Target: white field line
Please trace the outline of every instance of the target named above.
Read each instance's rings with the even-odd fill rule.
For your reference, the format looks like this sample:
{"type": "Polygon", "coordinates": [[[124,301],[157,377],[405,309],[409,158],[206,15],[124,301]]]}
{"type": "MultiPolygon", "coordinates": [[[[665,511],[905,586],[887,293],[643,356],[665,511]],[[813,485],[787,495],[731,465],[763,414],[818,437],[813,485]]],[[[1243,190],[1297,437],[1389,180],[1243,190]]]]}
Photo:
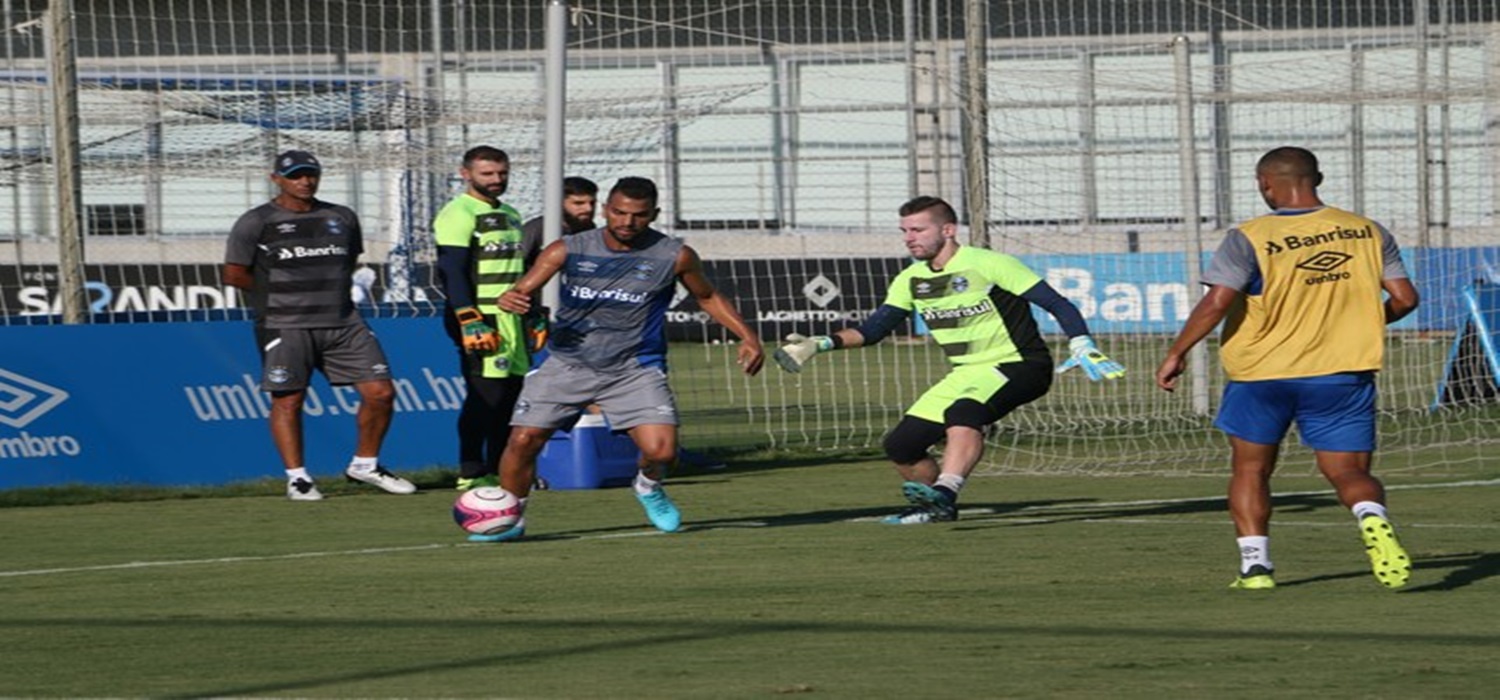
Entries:
{"type": "Polygon", "coordinates": [[[375,554],[448,548],[457,544],[429,544],[403,547],[371,548],[339,551],[309,552],[275,555],[228,557],[186,560],[140,561],[117,564],[28,570],[0,571],[0,577],[12,577],[82,572],[121,570],[190,565],[255,562],[375,554]]]}
{"type": "MultiPolygon", "coordinates": [[[[497,545],[461,542],[392,547],[294,553],[275,555],[227,557],[181,560],[140,561],[117,564],[39,569],[0,571],[0,578],[202,565],[249,563],[348,556],[362,556],[463,547],[489,547],[497,545]]],[[[1028,507],[1015,512],[1038,512],[1159,505],[1223,500],[1223,496],[1175,499],[1160,499],[1028,507]]],[[[1085,519],[1073,522],[1105,522],[1115,524],[1199,524],[1221,526],[1223,521],[1185,521],[1181,519],[1111,518],[1107,519],[1085,519]]],[[[1387,491],[1500,485],[1500,479],[1432,484],[1388,486],[1387,491]]],[[[654,531],[573,537],[576,541],[656,536],[664,534],[654,531]]],[[[1500,525],[1462,524],[1435,524],[1427,525],[1402,523],[1402,527],[1435,528],[1500,528],[1500,525]]],[[[1331,527],[1335,524],[1291,521],[1278,521],[1277,526],[1331,527]]],[[[765,522],[748,520],[738,523],[724,524],[719,527],[765,527],[765,522]]],[[[1331,490],[1275,494],[1279,496],[1332,495],[1331,490]]],[[[1010,519],[1017,523],[1041,523],[1052,522],[1049,517],[1010,519]]],[[[978,508],[961,511],[973,514],[994,514],[994,509],[978,508]]],[[[855,518],[849,522],[878,520],[878,518],[855,518]]]]}
{"type": "MultiPolygon", "coordinates": [[[[117,564],[25,570],[0,571],[0,578],[87,572],[109,571],[197,565],[245,563],[350,556],[370,555],[465,547],[492,547],[498,545],[482,543],[457,542],[393,547],[293,553],[276,555],[228,557],[182,560],[140,561],[117,564]]],[[[636,532],[576,537],[580,540],[611,539],[664,535],[656,530],[636,532]]]]}

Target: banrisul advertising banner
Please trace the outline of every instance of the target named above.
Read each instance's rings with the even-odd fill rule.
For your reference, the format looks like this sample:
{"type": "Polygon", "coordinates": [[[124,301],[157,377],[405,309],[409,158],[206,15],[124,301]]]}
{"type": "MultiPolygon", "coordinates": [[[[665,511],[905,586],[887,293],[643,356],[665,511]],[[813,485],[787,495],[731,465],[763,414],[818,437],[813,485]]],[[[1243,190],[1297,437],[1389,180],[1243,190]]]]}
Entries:
{"type": "MultiPolygon", "coordinates": [[[[738,311],[766,340],[779,339],[789,333],[824,334],[861,323],[883,300],[888,282],[911,261],[903,258],[854,258],[850,259],[786,259],[705,261],[705,273],[720,291],[732,298],[738,311]]],[[[667,313],[667,331],[671,340],[697,340],[731,338],[727,331],[715,324],[679,286],[677,297],[667,313]]]]}
{"type": "MultiPolygon", "coordinates": [[[[175,311],[236,309],[242,306],[237,290],[221,283],[218,265],[117,265],[91,264],[85,266],[85,293],[91,313],[128,313],[154,311],[175,311]]],[[[57,293],[59,274],[55,265],[23,265],[0,268],[0,314],[11,316],[53,315],[60,312],[61,300],[57,293]]]]}
{"type": "MultiPolygon", "coordinates": [[[[733,298],[740,313],[766,338],[779,338],[790,332],[825,333],[862,322],[883,300],[889,281],[912,260],[902,257],[705,260],[706,273],[720,289],[733,298]]],[[[1080,308],[1095,334],[1174,333],[1194,305],[1198,291],[1190,289],[1187,257],[1180,253],[1123,253],[1086,255],[1027,255],[1018,257],[1080,308]]],[[[210,318],[242,318],[242,303],[237,291],[221,284],[217,265],[142,266],[89,264],[86,269],[88,298],[92,312],[158,318],[162,314],[223,310],[229,313],[196,316],[210,318]]],[[[1405,249],[1404,258],[1423,299],[1419,310],[1396,326],[1408,330],[1453,330],[1454,319],[1462,315],[1460,292],[1464,284],[1491,276],[1500,266],[1500,247],[1405,249]]],[[[0,316],[22,317],[55,315],[60,311],[55,266],[0,267],[0,316]]],[[[667,314],[667,331],[671,340],[696,341],[727,338],[727,334],[679,290],[667,314]]],[[[385,301],[388,273],[376,264],[359,278],[369,284],[354,292],[365,301],[385,301]]],[[[416,283],[431,277],[426,269],[398,277],[411,280],[411,298],[439,300],[439,292],[416,283]]],[[[376,315],[436,309],[432,304],[384,304],[376,315]]],[[[1050,315],[1036,311],[1043,332],[1060,331],[1050,315]]]]}
{"type": "MultiPolygon", "coordinates": [[[[820,335],[862,322],[883,300],[890,280],[912,261],[908,258],[856,258],[844,259],[705,260],[706,275],[723,291],[732,296],[739,311],[765,339],[778,339],[791,332],[820,335]]],[[[1017,257],[1080,309],[1094,334],[1174,334],[1180,329],[1202,291],[1192,288],[1188,257],[1181,253],[1123,253],[1086,255],[1025,255],[1017,257]]],[[[1399,330],[1450,331],[1462,314],[1460,295],[1462,287],[1476,279],[1489,279],[1500,267],[1500,247],[1406,250],[1402,254],[1423,301],[1417,312],[1393,326],[1399,330]]],[[[680,291],[668,315],[668,332],[674,340],[720,339],[730,337],[680,291]]],[[[1041,331],[1052,335],[1062,332],[1050,314],[1033,307],[1041,331]]],[[[1212,252],[1204,252],[1199,270],[1207,266],[1212,252]]]]}
{"type": "MultiPolygon", "coordinates": [[[[850,259],[779,259],[744,261],[705,261],[706,273],[719,289],[733,298],[739,311],[765,339],[780,338],[789,333],[824,334],[862,322],[884,300],[890,281],[912,261],[908,258],[854,258],[850,259]]],[[[1022,256],[1022,260],[1081,310],[1095,333],[1167,333],[1177,330],[1197,298],[1190,294],[1182,254],[1103,255],[1022,256]]],[[[728,336],[681,291],[668,315],[668,331],[675,340],[720,339],[728,336]]],[[[1039,309],[1036,316],[1044,333],[1061,332],[1053,318],[1039,309]]]]}
{"type": "MultiPolygon", "coordinates": [[[[85,294],[91,314],[140,315],[182,312],[223,311],[236,312],[219,316],[207,314],[209,318],[241,318],[244,304],[239,290],[222,283],[220,266],[208,264],[151,265],[85,264],[85,294]]],[[[0,268],[0,316],[45,316],[61,313],[61,299],[57,292],[59,275],[56,265],[20,265],[0,268]]],[[[387,294],[387,277],[382,265],[365,265],[356,270],[351,293],[360,304],[381,300],[387,294]]],[[[441,300],[441,296],[433,289],[425,287],[409,288],[411,298],[441,300]]],[[[430,278],[430,271],[419,270],[422,279],[430,278]]]]}
{"type": "MultiPolygon", "coordinates": [[[[259,359],[250,322],[202,322],[57,326],[0,326],[0,477],[0,488],[80,483],[133,484],[209,484],[280,475],[283,467],[268,434],[269,397],[258,389],[259,359]]],[[[396,413],[381,456],[382,463],[396,470],[454,463],[456,456],[456,416],[465,392],[454,352],[437,318],[370,320],[391,362],[396,388],[396,413]]],[[[354,448],[359,397],[353,387],[331,387],[319,377],[308,393],[304,423],[307,468],[316,475],[335,476],[346,466],[354,448]]]]}

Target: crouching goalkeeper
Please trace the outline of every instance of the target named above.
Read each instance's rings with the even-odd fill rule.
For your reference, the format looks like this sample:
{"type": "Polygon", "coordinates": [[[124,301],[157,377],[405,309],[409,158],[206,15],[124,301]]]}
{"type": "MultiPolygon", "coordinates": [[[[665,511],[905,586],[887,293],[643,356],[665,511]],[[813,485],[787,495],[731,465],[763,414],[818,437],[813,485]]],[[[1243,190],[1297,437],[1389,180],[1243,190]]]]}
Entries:
{"type": "Polygon", "coordinates": [[[916,311],[954,367],[947,376],[924,393],[885,438],[883,448],[904,480],[901,491],[911,507],[884,520],[892,524],[917,524],[958,519],[957,497],[984,451],[983,430],[1019,407],[1047,394],[1054,374],[1053,360],[1032,316],[1030,304],[1037,304],[1053,315],[1070,338],[1070,356],[1055,372],[1081,367],[1092,381],[1122,378],[1126,369],[1103,354],[1096,346],[1078,309],[1016,258],[990,250],[963,246],[957,241],[957,217],[952,207],[942,199],[918,196],[899,209],[903,243],[916,261],[893,279],[883,303],[859,328],[845,328],[827,336],[791,335],[773,357],[784,370],[796,373],[818,353],[876,344],[916,311]],[[941,466],[930,454],[931,447],[946,439],[941,466]]]}

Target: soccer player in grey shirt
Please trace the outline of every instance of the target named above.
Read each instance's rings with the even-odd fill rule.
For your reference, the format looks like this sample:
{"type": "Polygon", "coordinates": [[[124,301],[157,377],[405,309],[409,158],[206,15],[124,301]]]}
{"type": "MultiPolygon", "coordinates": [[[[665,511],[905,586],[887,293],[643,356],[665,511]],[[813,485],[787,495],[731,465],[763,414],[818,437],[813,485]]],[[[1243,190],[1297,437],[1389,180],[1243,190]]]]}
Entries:
{"type": "Polygon", "coordinates": [[[382,348],[354,306],[350,294],[355,263],[363,249],[359,217],[349,208],[316,199],[322,165],[310,152],[293,150],[277,155],[270,178],[280,190],[272,200],[245,213],[235,223],[228,239],[223,276],[225,283],[243,290],[255,317],[255,332],[263,364],[261,388],[271,394],[270,433],[286,468],[288,498],[301,501],[322,500],[322,495],[305,468],[302,411],[312,370],[321,370],[332,385],[354,385],[362,400],[357,414],[358,442],[345,476],[397,494],[413,494],[417,487],[378,465],[378,453],[393,416],[394,392],[389,365],[382,348]]]}
{"type": "MultiPolygon", "coordinates": [[[[604,207],[606,227],[567,236],[549,245],[518,283],[499,297],[499,307],[513,314],[530,310],[533,294],[559,272],[563,273],[560,308],[548,342],[549,357],[527,378],[512,419],[512,430],[501,460],[501,486],[520,498],[524,510],[536,470],[536,458],[555,429],[571,427],[586,406],[597,403],[614,430],[627,432],[643,454],[632,488],[654,527],[666,532],[676,531],[681,525],[680,512],[661,486],[663,478],[677,459],[677,412],[666,374],[665,314],[680,281],[705,312],[740,338],[737,361],[747,375],[757,374],[765,358],[759,336],[747,325],[729,299],[719,293],[705,275],[695,250],[650,227],[659,212],[657,186],[647,178],[625,177],[611,189],[604,207]]],[[[524,535],[524,517],[514,528],[495,535],[472,535],[471,541],[505,541],[524,535]]]]}

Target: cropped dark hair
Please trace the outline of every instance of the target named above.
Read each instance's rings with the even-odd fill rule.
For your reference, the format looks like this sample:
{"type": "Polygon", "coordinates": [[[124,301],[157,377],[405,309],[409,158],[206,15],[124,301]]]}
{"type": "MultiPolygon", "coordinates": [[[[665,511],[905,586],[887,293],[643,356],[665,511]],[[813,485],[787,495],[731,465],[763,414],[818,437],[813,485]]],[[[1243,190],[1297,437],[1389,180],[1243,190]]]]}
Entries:
{"type": "Polygon", "coordinates": [[[1317,157],[1308,149],[1292,146],[1284,146],[1267,151],[1257,163],[1257,171],[1275,171],[1300,177],[1321,179],[1317,157]]]}
{"type": "Polygon", "coordinates": [[[596,183],[586,178],[577,176],[564,177],[563,184],[564,196],[583,195],[596,196],[599,189],[596,183]]]}
{"type": "Polygon", "coordinates": [[[465,167],[471,167],[475,161],[486,161],[502,163],[509,163],[510,159],[507,153],[501,149],[486,145],[482,145],[471,148],[464,153],[462,162],[465,167]]]}
{"type": "Polygon", "coordinates": [[[629,176],[620,178],[612,188],[610,192],[611,196],[617,193],[630,199],[648,201],[651,207],[656,207],[658,199],[658,188],[652,180],[642,177],[629,176]]]}
{"type": "Polygon", "coordinates": [[[906,202],[900,207],[899,214],[903,217],[927,210],[934,210],[931,215],[938,225],[958,223],[958,219],[955,211],[951,205],[941,198],[926,196],[919,196],[906,202]]]}

